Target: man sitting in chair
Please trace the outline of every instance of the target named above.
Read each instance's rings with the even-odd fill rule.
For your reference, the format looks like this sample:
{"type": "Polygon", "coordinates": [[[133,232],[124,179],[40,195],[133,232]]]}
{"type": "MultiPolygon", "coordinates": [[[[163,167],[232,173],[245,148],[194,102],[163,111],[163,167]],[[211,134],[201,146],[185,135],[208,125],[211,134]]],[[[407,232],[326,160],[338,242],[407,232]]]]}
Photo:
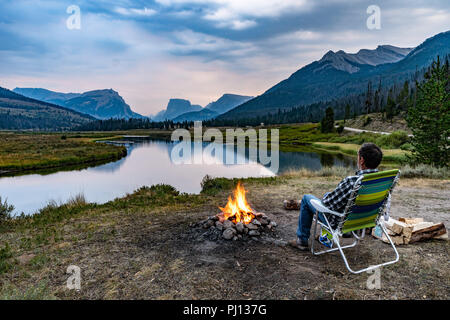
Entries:
{"type": "MultiPolygon", "coordinates": [[[[322,203],[331,210],[339,212],[343,212],[351,195],[355,183],[359,176],[370,173],[378,172],[377,168],[381,162],[383,154],[380,148],[376,145],[372,143],[364,143],[358,151],[358,170],[354,176],[349,176],[343,179],[334,191],[326,193],[322,199],[322,203]]],[[[291,240],[288,244],[301,250],[308,250],[308,240],[310,235],[310,231],[315,210],[310,202],[313,199],[318,199],[314,196],[308,194],[303,196],[301,202],[297,233],[297,239],[291,240]]],[[[330,224],[334,229],[338,226],[341,218],[334,215],[325,213],[330,224]]],[[[325,223],[323,213],[318,213],[319,221],[325,223]]]]}

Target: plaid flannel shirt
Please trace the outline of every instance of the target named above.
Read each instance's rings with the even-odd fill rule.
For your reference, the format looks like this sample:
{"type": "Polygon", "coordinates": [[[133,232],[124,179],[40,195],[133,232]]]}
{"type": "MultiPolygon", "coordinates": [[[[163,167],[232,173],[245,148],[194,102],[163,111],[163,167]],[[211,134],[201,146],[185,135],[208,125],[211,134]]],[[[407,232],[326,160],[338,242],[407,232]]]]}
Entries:
{"type": "MultiPolygon", "coordinates": [[[[376,169],[357,170],[354,176],[349,176],[343,179],[339,184],[336,189],[331,192],[326,193],[323,197],[322,202],[325,206],[331,210],[341,213],[343,212],[351,195],[354,185],[359,177],[362,175],[379,171],[376,169]]],[[[335,215],[327,214],[326,216],[332,228],[335,229],[339,224],[341,218],[335,215]]]]}

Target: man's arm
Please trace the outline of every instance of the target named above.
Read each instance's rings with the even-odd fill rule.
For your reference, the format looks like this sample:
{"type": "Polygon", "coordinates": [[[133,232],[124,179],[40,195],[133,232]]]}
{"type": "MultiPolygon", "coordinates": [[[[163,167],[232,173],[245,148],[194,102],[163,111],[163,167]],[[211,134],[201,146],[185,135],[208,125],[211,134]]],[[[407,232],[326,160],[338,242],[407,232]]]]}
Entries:
{"type": "Polygon", "coordinates": [[[341,210],[346,205],[351,193],[353,189],[353,185],[354,183],[352,177],[347,177],[340,182],[336,189],[331,192],[325,194],[322,199],[323,204],[327,207],[332,210],[337,211],[341,210]]]}

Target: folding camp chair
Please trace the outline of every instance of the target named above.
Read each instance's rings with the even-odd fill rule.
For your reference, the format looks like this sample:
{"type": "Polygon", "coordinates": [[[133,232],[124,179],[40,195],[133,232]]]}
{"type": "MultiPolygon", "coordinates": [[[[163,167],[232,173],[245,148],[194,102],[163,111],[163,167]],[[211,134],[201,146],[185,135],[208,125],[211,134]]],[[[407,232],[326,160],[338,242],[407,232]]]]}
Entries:
{"type": "Polygon", "coordinates": [[[315,223],[314,228],[314,235],[312,243],[311,250],[314,255],[318,255],[339,250],[347,268],[350,272],[356,274],[375,269],[379,267],[395,263],[399,260],[399,254],[383,223],[382,218],[383,213],[388,214],[389,209],[388,200],[400,176],[400,170],[397,169],[367,174],[360,176],[355,184],[350,197],[343,213],[333,211],[324,206],[320,200],[311,200],[311,204],[316,210],[314,218],[315,223]],[[366,228],[369,228],[379,226],[389,241],[394,251],[396,256],[395,260],[390,261],[355,271],[351,270],[343,250],[344,249],[356,246],[360,240],[364,238],[366,228]],[[314,244],[316,236],[317,222],[332,235],[332,241],[338,247],[318,252],[314,250],[314,244]],[[339,237],[350,231],[356,240],[352,244],[344,246],[340,245],[339,237]],[[332,214],[341,218],[338,226],[334,230],[331,226],[325,214],[332,214]],[[319,221],[318,216],[319,212],[323,213],[325,223],[319,221]],[[359,236],[356,231],[360,231],[359,236]]]}

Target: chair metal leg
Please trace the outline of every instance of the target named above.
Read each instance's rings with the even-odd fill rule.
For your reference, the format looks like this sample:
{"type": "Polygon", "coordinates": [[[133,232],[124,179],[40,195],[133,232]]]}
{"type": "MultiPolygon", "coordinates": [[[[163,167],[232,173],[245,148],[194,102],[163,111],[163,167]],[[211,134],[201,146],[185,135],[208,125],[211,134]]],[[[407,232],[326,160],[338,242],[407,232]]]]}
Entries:
{"type": "MultiPolygon", "coordinates": [[[[314,219],[315,221],[313,238],[311,244],[311,251],[313,255],[319,255],[330,252],[335,252],[333,251],[339,250],[339,248],[335,248],[324,250],[318,252],[314,251],[314,246],[316,235],[317,226],[318,220],[318,212],[317,209],[315,215],[314,219]]],[[[338,245],[339,243],[339,236],[335,233],[331,231],[333,229],[329,225],[328,219],[325,217],[326,223],[328,224],[329,228],[333,235],[333,241],[335,241],[338,245]]],[[[344,248],[348,248],[353,247],[358,243],[358,239],[356,239],[352,244],[342,247],[344,248]]]]}
{"type": "Polygon", "coordinates": [[[315,219],[314,231],[313,238],[311,244],[311,251],[313,255],[315,255],[314,248],[314,244],[316,235],[317,225],[318,216],[318,212],[317,209],[315,214],[314,221],[315,219]]]}
{"type": "Polygon", "coordinates": [[[371,270],[384,266],[392,264],[398,262],[399,258],[399,255],[397,250],[392,240],[389,236],[383,224],[380,224],[381,227],[383,232],[387,237],[396,255],[396,257],[394,260],[383,263],[376,265],[371,266],[355,271],[352,270],[349,265],[343,250],[346,247],[341,247],[339,243],[337,243],[338,247],[339,250],[346,266],[349,271],[354,274],[357,274],[371,270]]]}
{"type": "MultiPolygon", "coordinates": [[[[356,246],[360,239],[364,238],[364,233],[359,237],[355,235],[355,240],[352,244],[344,246],[340,245],[339,237],[336,233],[332,232],[333,236],[333,239],[337,246],[337,248],[334,248],[317,252],[314,250],[314,246],[317,227],[318,219],[318,212],[316,211],[314,219],[315,221],[314,229],[314,233],[311,246],[311,251],[313,255],[320,255],[326,253],[333,252],[339,250],[340,253],[348,270],[353,274],[357,274],[378,268],[382,266],[390,265],[399,261],[399,256],[398,252],[383,223],[380,223],[383,232],[386,236],[390,243],[395,253],[396,257],[395,259],[387,262],[376,265],[371,266],[355,271],[351,269],[348,262],[343,250],[344,249],[356,246]]],[[[328,225],[330,230],[332,230],[330,226],[327,218],[325,217],[326,222],[328,225]]]]}

